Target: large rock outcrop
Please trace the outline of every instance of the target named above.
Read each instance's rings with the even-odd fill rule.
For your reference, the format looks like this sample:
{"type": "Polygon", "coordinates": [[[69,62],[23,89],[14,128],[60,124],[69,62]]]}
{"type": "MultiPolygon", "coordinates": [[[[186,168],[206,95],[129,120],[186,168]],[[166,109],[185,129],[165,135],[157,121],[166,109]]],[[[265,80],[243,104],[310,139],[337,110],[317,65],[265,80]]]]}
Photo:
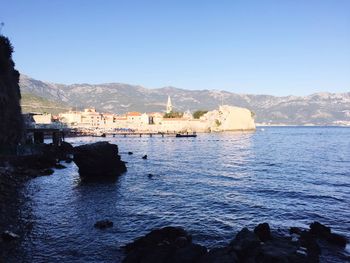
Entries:
{"type": "Polygon", "coordinates": [[[15,65],[12,59],[13,48],[8,38],[0,35],[0,124],[0,150],[4,151],[5,150],[12,146],[16,146],[22,138],[23,132],[23,123],[20,104],[21,94],[20,95],[19,78],[20,74],[14,67],[15,65]]]}
{"type": "Polygon", "coordinates": [[[78,146],[74,148],[74,161],[79,168],[79,173],[82,179],[90,180],[95,180],[111,178],[115,178],[127,170],[124,162],[120,158],[118,154],[118,146],[107,142],[98,142],[96,143],[78,146]]]}
{"type": "Polygon", "coordinates": [[[228,131],[251,130],[255,130],[254,113],[248,109],[244,108],[231,106],[227,105],[222,105],[224,106],[220,106],[218,110],[210,111],[204,115],[201,119],[207,120],[210,130],[215,131],[228,131]]]}
{"type": "Polygon", "coordinates": [[[203,246],[192,243],[192,237],[183,229],[179,227],[170,227],[172,226],[154,230],[124,247],[126,248],[127,256],[123,262],[126,263],[136,263],[140,262],[147,263],[156,262],[160,263],[165,262],[173,263],[180,262],[188,263],[193,262],[198,262],[202,256],[207,253],[207,249],[203,246]]]}

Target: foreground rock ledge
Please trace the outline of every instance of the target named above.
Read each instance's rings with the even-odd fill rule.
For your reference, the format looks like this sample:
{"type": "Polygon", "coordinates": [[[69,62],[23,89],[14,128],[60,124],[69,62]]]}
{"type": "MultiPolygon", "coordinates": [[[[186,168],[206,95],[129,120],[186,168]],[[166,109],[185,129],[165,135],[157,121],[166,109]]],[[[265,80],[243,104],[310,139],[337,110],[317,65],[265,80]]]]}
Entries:
{"type": "MultiPolygon", "coordinates": [[[[295,263],[310,262],[320,262],[321,250],[343,250],[345,244],[341,242],[328,243],[333,240],[329,238],[330,229],[317,222],[310,225],[310,230],[304,230],[294,227],[290,229],[289,234],[278,232],[270,232],[270,226],[266,223],[260,224],[252,231],[247,228],[243,228],[227,246],[216,248],[209,250],[205,247],[197,244],[193,244],[191,236],[182,228],[178,227],[167,227],[154,230],[144,236],[125,246],[126,258],[122,261],[125,263],[169,263],[187,263],[191,262],[200,263],[259,262],[265,263],[276,262],[291,262],[295,263]]],[[[340,255],[335,251],[334,256],[338,257],[335,262],[341,262],[348,260],[347,256],[340,255]]],[[[337,240],[341,240],[346,243],[346,239],[340,235],[334,234],[337,240]]],[[[330,262],[327,259],[322,262],[330,262]]]]}
{"type": "Polygon", "coordinates": [[[115,178],[125,172],[126,170],[125,162],[121,161],[120,157],[118,154],[118,146],[107,142],[96,142],[98,143],[89,144],[78,146],[74,148],[74,161],[78,167],[80,176],[84,179],[98,179],[115,178]]]}

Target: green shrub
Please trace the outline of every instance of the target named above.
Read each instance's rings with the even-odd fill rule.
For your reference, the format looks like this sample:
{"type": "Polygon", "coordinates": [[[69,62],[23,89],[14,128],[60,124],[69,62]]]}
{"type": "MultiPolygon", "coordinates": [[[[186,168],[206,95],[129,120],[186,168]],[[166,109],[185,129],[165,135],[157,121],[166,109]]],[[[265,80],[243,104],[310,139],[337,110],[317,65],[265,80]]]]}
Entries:
{"type": "Polygon", "coordinates": [[[198,119],[209,111],[206,110],[198,110],[193,113],[193,118],[198,119]]]}
{"type": "Polygon", "coordinates": [[[182,118],[183,114],[182,112],[175,112],[171,111],[170,113],[165,113],[163,117],[164,118],[182,118]]]}

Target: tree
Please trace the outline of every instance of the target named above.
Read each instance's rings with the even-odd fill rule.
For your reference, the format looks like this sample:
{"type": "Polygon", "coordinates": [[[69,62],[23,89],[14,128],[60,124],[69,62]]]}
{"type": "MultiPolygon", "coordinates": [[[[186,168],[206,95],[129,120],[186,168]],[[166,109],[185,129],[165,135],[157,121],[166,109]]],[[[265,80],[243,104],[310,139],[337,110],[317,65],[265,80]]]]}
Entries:
{"type": "Polygon", "coordinates": [[[206,110],[198,110],[194,112],[193,115],[194,119],[198,119],[209,111],[206,110]]]}
{"type": "Polygon", "coordinates": [[[220,122],[217,118],[215,121],[217,127],[219,127],[221,124],[221,120],[220,122]]]}
{"type": "Polygon", "coordinates": [[[255,118],[256,115],[254,111],[251,111],[251,117],[254,118],[255,118]]]}
{"type": "Polygon", "coordinates": [[[163,117],[164,118],[182,118],[183,114],[182,112],[175,112],[171,111],[170,113],[165,113],[163,117]]]}

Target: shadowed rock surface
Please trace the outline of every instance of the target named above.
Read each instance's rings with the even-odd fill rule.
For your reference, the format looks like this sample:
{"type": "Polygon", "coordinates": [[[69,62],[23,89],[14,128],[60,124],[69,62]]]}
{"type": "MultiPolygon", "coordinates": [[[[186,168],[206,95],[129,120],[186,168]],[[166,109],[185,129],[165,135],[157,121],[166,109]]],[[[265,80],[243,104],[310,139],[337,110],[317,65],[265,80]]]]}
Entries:
{"type": "Polygon", "coordinates": [[[21,113],[20,101],[21,97],[19,83],[20,74],[14,67],[15,65],[12,59],[13,48],[8,38],[0,35],[0,124],[0,152],[6,152],[6,150],[11,150],[10,147],[16,146],[21,140],[23,132],[23,121],[21,113]]]}
{"type": "Polygon", "coordinates": [[[82,178],[87,180],[91,179],[92,180],[108,178],[115,178],[120,175],[126,171],[126,167],[124,162],[120,158],[118,151],[118,146],[107,142],[98,142],[96,143],[78,146],[74,148],[74,161],[79,168],[79,173],[82,178]]]}

